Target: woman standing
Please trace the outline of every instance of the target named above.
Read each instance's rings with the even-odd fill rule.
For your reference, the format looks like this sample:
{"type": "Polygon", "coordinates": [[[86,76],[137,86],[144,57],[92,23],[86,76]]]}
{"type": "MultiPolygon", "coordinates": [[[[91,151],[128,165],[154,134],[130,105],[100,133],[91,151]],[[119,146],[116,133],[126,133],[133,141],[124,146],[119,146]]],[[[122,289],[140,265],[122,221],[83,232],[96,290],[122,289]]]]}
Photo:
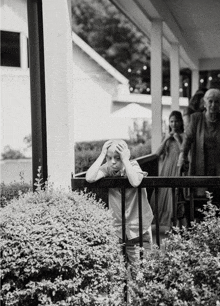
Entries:
{"type": "MultiPolygon", "coordinates": [[[[159,176],[179,176],[179,169],[177,166],[179,156],[184,136],[184,129],[183,120],[181,112],[177,111],[172,111],[169,117],[169,134],[163,141],[158,149],[156,153],[160,158],[159,163],[159,176]]],[[[159,220],[160,228],[164,232],[170,229],[172,216],[173,216],[172,197],[172,190],[169,188],[159,188],[158,199],[159,220]]],[[[151,199],[151,206],[154,213],[155,213],[155,193],[153,192],[151,199]]]]}
{"type": "MultiPolygon", "coordinates": [[[[178,165],[186,170],[188,169],[188,153],[190,150],[190,164],[189,175],[202,176],[220,176],[220,90],[212,88],[205,93],[204,100],[205,110],[201,113],[198,112],[191,115],[190,122],[186,132],[186,136],[183,143],[178,165]]],[[[214,202],[220,203],[220,195],[219,188],[213,191],[214,193],[214,202]]],[[[204,191],[208,189],[200,188],[197,191],[197,196],[204,196],[204,191]]]]}

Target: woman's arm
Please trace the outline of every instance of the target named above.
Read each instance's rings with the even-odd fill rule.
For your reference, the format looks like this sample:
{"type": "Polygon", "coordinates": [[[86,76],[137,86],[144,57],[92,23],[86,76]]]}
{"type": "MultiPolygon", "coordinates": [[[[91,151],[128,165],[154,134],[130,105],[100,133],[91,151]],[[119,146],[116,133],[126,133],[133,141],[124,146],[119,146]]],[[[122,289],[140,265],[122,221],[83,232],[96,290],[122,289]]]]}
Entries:
{"type": "Polygon", "coordinates": [[[166,143],[168,140],[168,138],[169,140],[171,136],[169,133],[169,135],[165,137],[161,144],[155,153],[158,157],[160,157],[164,151],[166,143]]]}

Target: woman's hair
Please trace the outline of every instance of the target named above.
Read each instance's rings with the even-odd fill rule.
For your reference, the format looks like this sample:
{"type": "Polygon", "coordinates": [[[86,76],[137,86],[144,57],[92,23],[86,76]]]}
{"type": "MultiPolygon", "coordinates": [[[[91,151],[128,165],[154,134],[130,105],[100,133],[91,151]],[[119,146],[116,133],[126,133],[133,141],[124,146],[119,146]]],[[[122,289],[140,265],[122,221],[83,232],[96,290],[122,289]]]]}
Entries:
{"type": "Polygon", "coordinates": [[[196,92],[191,98],[189,102],[189,107],[196,111],[202,111],[203,109],[203,105],[201,108],[201,100],[204,96],[207,90],[208,89],[202,88],[204,89],[200,89],[196,91],[196,92]]]}
{"type": "MultiPolygon", "coordinates": [[[[184,130],[184,124],[181,112],[179,111],[172,111],[169,116],[169,121],[170,119],[170,118],[174,116],[174,117],[181,122],[180,130],[183,134],[184,130]]],[[[171,132],[171,129],[169,124],[169,132],[171,132]]]]}

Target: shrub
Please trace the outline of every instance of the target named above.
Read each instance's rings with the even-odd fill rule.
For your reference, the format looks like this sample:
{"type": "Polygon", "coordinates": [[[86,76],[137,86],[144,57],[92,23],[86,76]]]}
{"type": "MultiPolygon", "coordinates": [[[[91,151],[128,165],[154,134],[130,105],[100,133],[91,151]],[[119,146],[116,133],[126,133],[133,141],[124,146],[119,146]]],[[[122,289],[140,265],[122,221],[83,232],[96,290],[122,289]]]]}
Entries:
{"type": "Polygon", "coordinates": [[[95,201],[93,196],[75,192],[55,191],[48,187],[44,191],[30,192],[15,199],[7,206],[1,209],[1,246],[2,292],[1,296],[2,304],[8,306],[67,305],[123,305],[123,289],[124,267],[116,236],[112,227],[112,222],[109,212],[103,208],[103,203],[95,201]]]}
{"type": "Polygon", "coordinates": [[[6,206],[8,202],[12,200],[14,198],[18,198],[20,194],[25,193],[26,193],[31,190],[32,190],[32,188],[31,184],[26,183],[22,181],[20,182],[13,182],[9,184],[5,184],[3,181],[0,185],[0,190],[1,194],[0,201],[0,206],[2,207],[6,206]]]}
{"type": "Polygon", "coordinates": [[[189,306],[202,305],[216,306],[220,301],[220,219],[216,213],[216,207],[208,203],[205,208],[207,209],[204,214],[204,220],[200,223],[194,223],[190,230],[175,228],[175,232],[170,232],[169,236],[166,240],[166,248],[164,252],[157,250],[147,255],[144,261],[143,268],[138,274],[136,280],[130,284],[133,297],[133,301],[132,305],[148,306],[155,305],[165,306],[170,305],[185,305],[189,306]]]}
{"type": "MultiPolygon", "coordinates": [[[[78,173],[86,171],[98,157],[101,151],[103,145],[106,140],[101,140],[103,141],[84,142],[80,142],[76,144],[75,149],[75,172],[78,173]]],[[[134,159],[138,157],[146,155],[151,153],[151,146],[150,141],[145,142],[147,143],[142,143],[136,144],[130,141],[126,141],[131,151],[131,158],[134,159]]]]}

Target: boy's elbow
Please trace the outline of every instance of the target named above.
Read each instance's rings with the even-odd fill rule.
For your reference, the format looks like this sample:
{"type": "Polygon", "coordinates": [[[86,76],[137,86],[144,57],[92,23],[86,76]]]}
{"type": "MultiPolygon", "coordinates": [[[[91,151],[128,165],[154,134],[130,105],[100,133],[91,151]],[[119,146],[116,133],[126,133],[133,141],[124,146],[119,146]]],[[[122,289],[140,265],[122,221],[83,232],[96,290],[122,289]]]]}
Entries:
{"type": "Polygon", "coordinates": [[[94,179],[86,174],[86,177],[85,178],[88,183],[93,183],[94,181],[94,179]]]}
{"type": "Polygon", "coordinates": [[[133,181],[135,182],[131,182],[132,187],[136,188],[140,185],[141,181],[133,181]]]}

